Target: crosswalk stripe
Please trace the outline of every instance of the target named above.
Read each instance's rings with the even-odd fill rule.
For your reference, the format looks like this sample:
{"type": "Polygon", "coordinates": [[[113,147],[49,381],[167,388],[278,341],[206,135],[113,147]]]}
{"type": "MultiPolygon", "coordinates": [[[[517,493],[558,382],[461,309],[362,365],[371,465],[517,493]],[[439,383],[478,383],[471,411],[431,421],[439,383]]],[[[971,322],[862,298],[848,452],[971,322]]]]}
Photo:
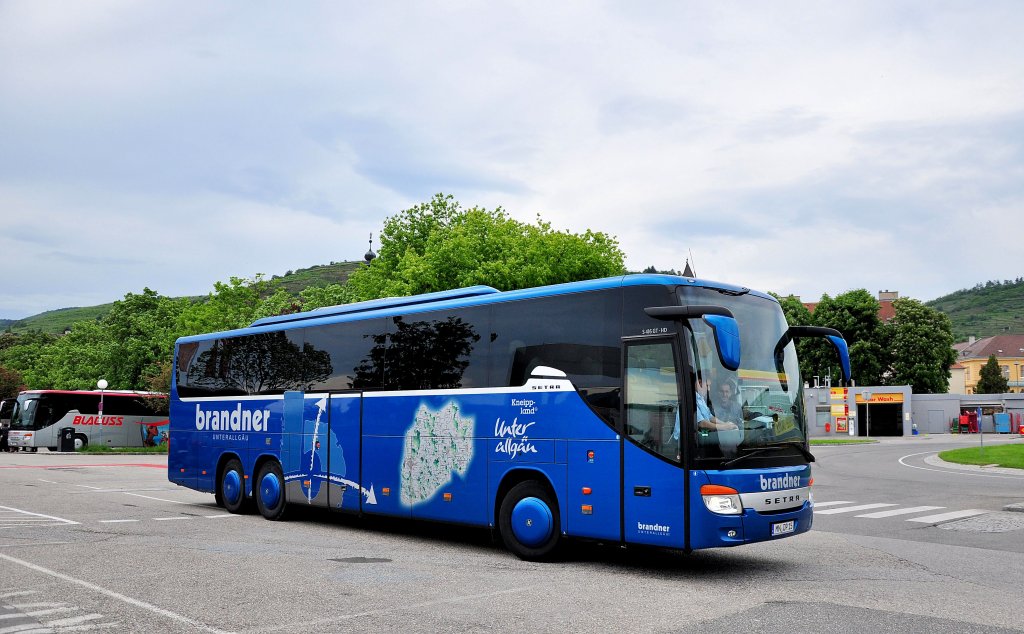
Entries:
{"type": "Polygon", "coordinates": [[[979,515],[991,512],[987,510],[971,509],[951,512],[923,517],[907,519],[907,521],[926,523],[935,523],[979,515]]]}
{"type": "Polygon", "coordinates": [[[865,514],[857,515],[856,517],[873,519],[890,517],[900,515],[937,510],[945,508],[941,506],[919,506],[895,509],[865,514]]]}
{"type": "Polygon", "coordinates": [[[819,508],[837,505],[846,504],[852,504],[852,501],[828,501],[824,502],[815,502],[814,507],[819,508]]]}
{"type": "Polygon", "coordinates": [[[815,515],[826,515],[844,513],[879,508],[896,506],[895,504],[887,503],[875,503],[871,504],[866,504],[849,507],[837,508],[814,512],[815,515]]]}

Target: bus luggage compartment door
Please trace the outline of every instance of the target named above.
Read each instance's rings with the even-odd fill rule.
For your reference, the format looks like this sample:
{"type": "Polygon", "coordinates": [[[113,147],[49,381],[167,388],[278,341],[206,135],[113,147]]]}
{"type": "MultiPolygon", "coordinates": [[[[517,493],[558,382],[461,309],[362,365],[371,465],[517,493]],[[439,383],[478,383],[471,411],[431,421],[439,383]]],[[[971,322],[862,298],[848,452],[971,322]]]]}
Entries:
{"type": "Polygon", "coordinates": [[[360,446],[362,397],[360,392],[332,393],[329,400],[329,436],[326,443],[329,450],[328,473],[329,504],[331,509],[358,514],[362,504],[371,502],[369,488],[363,495],[360,480],[360,446]]]}

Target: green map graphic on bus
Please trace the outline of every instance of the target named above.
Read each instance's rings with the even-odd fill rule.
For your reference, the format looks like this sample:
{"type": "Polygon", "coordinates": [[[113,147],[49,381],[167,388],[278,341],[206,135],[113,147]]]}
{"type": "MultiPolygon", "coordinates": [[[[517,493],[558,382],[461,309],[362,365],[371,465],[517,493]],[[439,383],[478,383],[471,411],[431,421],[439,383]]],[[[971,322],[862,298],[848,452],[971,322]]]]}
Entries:
{"type": "Polygon", "coordinates": [[[453,399],[437,411],[422,403],[417,410],[413,425],[406,433],[402,466],[401,501],[408,506],[427,501],[442,487],[450,481],[455,473],[465,476],[473,456],[473,441],[474,417],[462,415],[459,404],[453,399]]]}

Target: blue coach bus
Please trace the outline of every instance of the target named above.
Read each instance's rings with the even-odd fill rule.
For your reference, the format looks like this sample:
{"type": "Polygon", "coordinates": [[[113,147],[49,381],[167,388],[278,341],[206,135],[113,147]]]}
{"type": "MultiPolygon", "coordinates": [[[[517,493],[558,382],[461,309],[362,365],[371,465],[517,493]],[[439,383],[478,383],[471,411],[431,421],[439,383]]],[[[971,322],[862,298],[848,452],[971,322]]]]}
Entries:
{"type": "Polygon", "coordinates": [[[254,504],[266,519],[281,519],[290,506],[316,506],[343,512],[458,523],[496,529],[509,549],[524,559],[544,559],[564,537],[692,550],[767,540],[805,532],[812,524],[811,469],[801,382],[793,339],[826,336],[838,350],[847,378],[850,358],[837,330],[788,326],[778,301],[768,295],[738,287],[677,276],[633,275],[508,292],[482,286],[401,298],[389,298],[258,320],[246,329],[180,338],[176,345],[170,409],[169,479],[180,485],[215,494],[217,503],[236,513],[254,504]]]}

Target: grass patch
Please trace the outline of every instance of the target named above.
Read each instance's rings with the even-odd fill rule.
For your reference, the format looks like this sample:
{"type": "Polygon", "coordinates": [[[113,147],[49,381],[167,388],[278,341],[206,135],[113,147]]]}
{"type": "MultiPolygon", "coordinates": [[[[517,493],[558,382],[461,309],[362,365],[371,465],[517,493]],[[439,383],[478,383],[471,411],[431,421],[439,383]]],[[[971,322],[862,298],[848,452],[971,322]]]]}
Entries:
{"type": "Polygon", "coordinates": [[[943,451],[938,454],[941,459],[951,463],[980,465],[989,465],[993,464],[1004,467],[1024,469],[1024,444],[1007,444],[995,446],[974,447],[943,451]]]}
{"type": "Polygon", "coordinates": [[[163,445],[154,447],[112,447],[100,445],[88,445],[78,453],[102,454],[125,453],[162,454],[168,454],[167,445],[163,445]]]}
{"type": "Polygon", "coordinates": [[[845,445],[868,444],[873,444],[878,442],[877,440],[862,438],[813,438],[809,440],[812,446],[821,445],[845,445]]]}

